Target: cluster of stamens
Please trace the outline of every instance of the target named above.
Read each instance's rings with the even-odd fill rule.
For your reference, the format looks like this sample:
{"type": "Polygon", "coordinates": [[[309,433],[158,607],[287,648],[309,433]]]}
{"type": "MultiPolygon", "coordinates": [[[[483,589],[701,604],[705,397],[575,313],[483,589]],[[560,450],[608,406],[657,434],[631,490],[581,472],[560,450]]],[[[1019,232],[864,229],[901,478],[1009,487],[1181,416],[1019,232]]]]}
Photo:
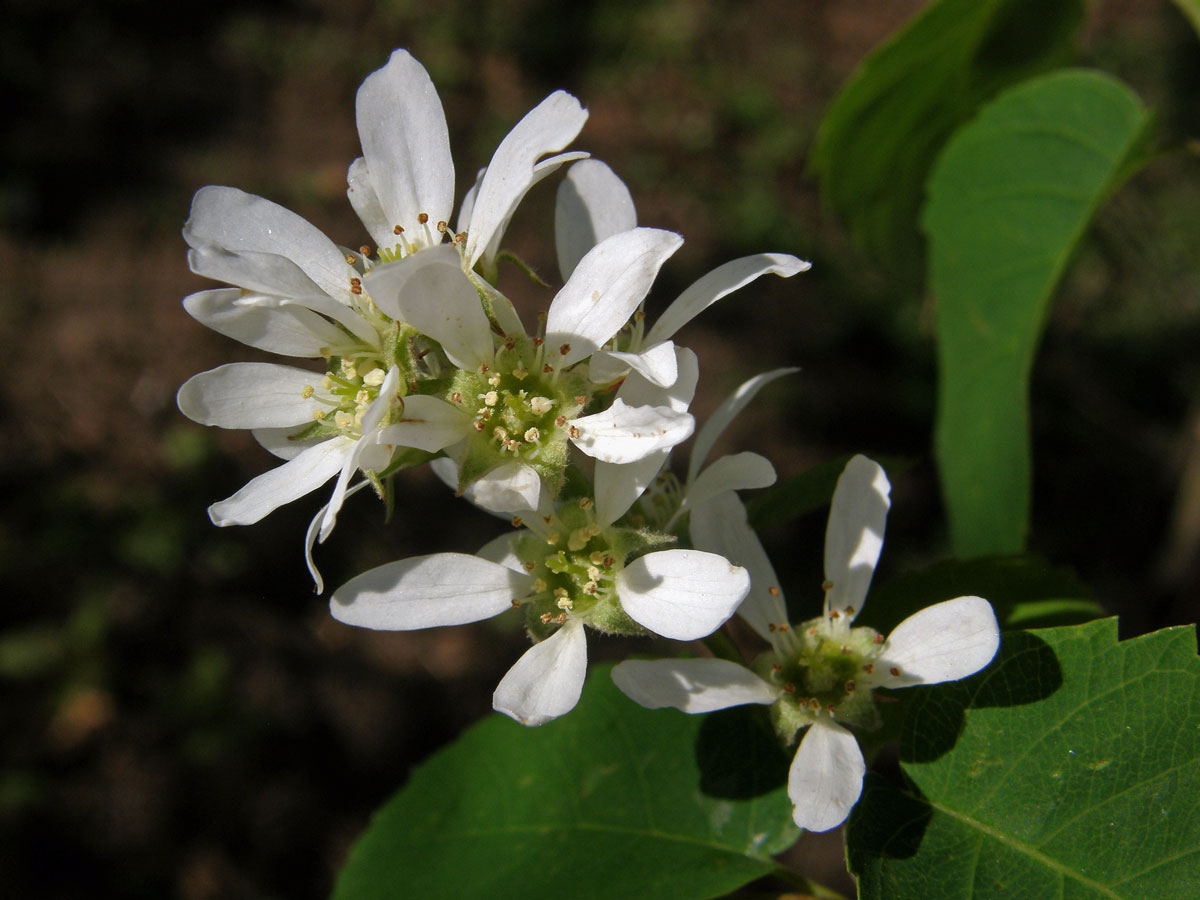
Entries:
{"type": "Polygon", "coordinates": [[[555,514],[535,517],[528,522],[515,517],[512,524],[526,527],[532,533],[519,544],[518,554],[526,571],[536,576],[531,593],[514,605],[530,605],[530,617],[544,626],[564,624],[569,615],[585,616],[599,604],[615,596],[615,580],[619,561],[607,536],[595,520],[593,501],[588,497],[562,505],[555,514]]]}
{"type": "Polygon", "coordinates": [[[380,388],[387,376],[378,359],[368,359],[364,362],[341,356],[335,365],[330,361],[329,369],[321,381],[319,389],[313,385],[305,385],[302,394],[306,399],[313,397],[332,408],[314,411],[314,421],[325,426],[331,426],[346,435],[357,437],[360,433],[363,416],[370,405],[378,396],[380,388]]]}

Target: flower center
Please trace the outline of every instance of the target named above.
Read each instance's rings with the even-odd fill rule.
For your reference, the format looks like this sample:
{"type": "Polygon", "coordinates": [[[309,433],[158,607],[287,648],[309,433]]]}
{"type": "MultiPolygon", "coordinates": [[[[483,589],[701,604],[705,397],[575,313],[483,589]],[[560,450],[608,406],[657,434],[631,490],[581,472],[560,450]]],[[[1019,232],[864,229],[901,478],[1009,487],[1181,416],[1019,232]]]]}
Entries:
{"type": "Polygon", "coordinates": [[[772,708],[772,718],[778,733],[786,740],[790,740],[800,728],[812,723],[821,715],[827,715],[842,723],[866,730],[877,728],[880,720],[870,690],[858,684],[864,673],[870,673],[883,645],[882,635],[867,626],[835,631],[825,619],[819,618],[805,623],[794,631],[794,651],[782,656],[773,652],[765,654],[754,663],[760,675],[782,689],[781,697],[772,708]]]}

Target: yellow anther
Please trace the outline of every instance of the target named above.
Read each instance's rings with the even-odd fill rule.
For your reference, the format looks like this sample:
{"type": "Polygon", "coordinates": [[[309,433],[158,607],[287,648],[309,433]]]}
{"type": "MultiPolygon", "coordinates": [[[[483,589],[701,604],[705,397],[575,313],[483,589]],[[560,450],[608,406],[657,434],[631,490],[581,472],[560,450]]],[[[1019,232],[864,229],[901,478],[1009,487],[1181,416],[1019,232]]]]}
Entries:
{"type": "Polygon", "coordinates": [[[381,386],[386,378],[386,372],[381,368],[377,367],[372,369],[363,376],[363,384],[370,386],[381,386]]]}
{"type": "Polygon", "coordinates": [[[311,385],[305,385],[302,390],[301,394],[302,398],[307,399],[311,398],[314,393],[314,387],[311,385]]]}

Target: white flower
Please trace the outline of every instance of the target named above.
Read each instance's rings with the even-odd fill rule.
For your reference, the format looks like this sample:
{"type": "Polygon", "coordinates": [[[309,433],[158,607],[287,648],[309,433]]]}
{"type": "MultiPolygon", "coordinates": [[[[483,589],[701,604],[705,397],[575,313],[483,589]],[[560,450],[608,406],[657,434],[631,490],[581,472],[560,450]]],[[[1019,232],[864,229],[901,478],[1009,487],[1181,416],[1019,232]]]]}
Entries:
{"type": "Polygon", "coordinates": [[[625,562],[629,553],[647,550],[646,537],[632,529],[601,528],[596,521],[591,500],[560,503],[552,515],[532,517],[527,530],[495,540],[476,555],[443,553],[390,563],[362,574],[334,592],[330,604],[333,617],[350,625],[385,630],[406,630],[476,621],[494,616],[512,606],[524,607],[534,644],[502,679],[494,695],[494,707],[527,725],[539,725],[574,708],[582,688],[586,667],[585,625],[609,633],[654,633],[681,641],[710,635],[731,616],[749,589],[749,573],[720,556],[696,550],[674,549],[645,552],[625,562]]]}
{"type": "Polygon", "coordinates": [[[456,248],[446,245],[371,270],[363,280],[373,299],[387,315],[407,322],[439,342],[448,359],[461,373],[449,400],[431,398],[418,417],[407,417],[387,430],[384,439],[432,450],[444,448],[463,474],[462,490],[510,462],[535,470],[556,495],[566,461],[566,446],[569,442],[591,457],[611,463],[631,463],[679,443],[691,435],[694,423],[684,403],[631,402],[620,396],[606,409],[585,417],[580,414],[593,393],[585,374],[591,352],[610,340],[629,320],[650,289],[661,266],[683,241],[676,233],[640,227],[606,238],[586,254],[549,306],[544,337],[530,338],[499,291],[487,292],[486,283],[464,269],[456,248]],[[486,292],[494,314],[509,310],[491,320],[481,305],[480,292],[486,292]],[[505,323],[498,345],[495,332],[498,319],[505,323]]]}
{"type": "Polygon", "coordinates": [[[865,762],[851,729],[877,727],[872,690],[960,680],[989,664],[999,646],[999,628],[989,603],[973,595],[940,602],[905,619],[885,638],[868,628],[850,627],[862,607],[882,545],[890,487],[881,467],[865,457],[855,456],[843,472],[834,495],[826,538],[825,563],[825,605],[823,617],[793,629],[787,622],[786,609],[769,565],[732,492],[719,496],[729,516],[721,526],[714,517],[704,525],[734,560],[750,568],[755,600],[746,618],[772,645],[750,668],[722,659],[627,661],[615,666],[612,677],[622,692],[648,708],[673,707],[693,714],[749,703],[769,705],[776,729],[788,741],[805,728],[789,771],[788,790],[796,823],[807,830],[824,831],[842,824],[860,795],[865,762]]]}
{"type": "MultiPolygon", "coordinates": [[[[672,336],[707,307],[763,275],[774,274],[786,278],[812,268],[809,263],[787,254],[762,253],[725,263],[702,277],[678,296],[645,335],[640,317],[618,349],[615,345],[592,353],[590,363],[591,380],[603,384],[615,382],[632,370],[659,387],[670,387],[678,376],[672,336]]],[[[636,226],[636,213],[628,189],[604,163],[589,159],[572,165],[558,191],[556,214],[556,239],[560,269],[565,280],[570,276],[591,247],[612,235],[636,226]]]]}
{"type": "MultiPolygon", "coordinates": [[[[340,249],[314,226],[279,205],[230,187],[208,187],[197,192],[184,233],[193,272],[236,286],[195,293],[184,300],[185,309],[203,324],[256,348],[288,356],[325,359],[325,374],[275,364],[235,363],[193,377],[179,390],[178,403],[184,414],[205,425],[252,429],[262,445],[286,461],[210,508],[210,517],[219,525],[252,524],[281,505],[305,495],[340,473],[332,501],[321,516],[320,539],[328,536],[354,471],[385,469],[396,445],[434,452],[461,438],[435,397],[410,397],[400,415],[401,380],[394,343],[397,309],[381,310],[364,287],[365,273],[380,261],[429,257],[471,266],[497,247],[505,225],[528,188],[563,163],[587,154],[569,153],[538,161],[575,138],[587,116],[572,96],[556,91],[525,117],[502,142],[479,185],[464,260],[452,246],[443,245],[454,194],[454,170],[444,113],[428,74],[406,51],[397,50],[385,66],[366,78],[357,95],[358,124],[364,155],[349,168],[349,199],[378,247],[375,261],[366,247],[357,252],[340,249]],[[396,411],[396,425],[382,441],[378,432],[396,411]]],[[[491,357],[490,335],[484,345],[447,346],[458,362],[491,357]]],[[[442,298],[427,295],[412,316],[416,325],[440,308],[442,298]]],[[[476,292],[470,291],[476,319],[487,323],[476,292]]],[[[452,291],[458,284],[427,283],[422,287],[452,291]]],[[[462,297],[451,294],[444,302],[451,307],[462,297]]]]}

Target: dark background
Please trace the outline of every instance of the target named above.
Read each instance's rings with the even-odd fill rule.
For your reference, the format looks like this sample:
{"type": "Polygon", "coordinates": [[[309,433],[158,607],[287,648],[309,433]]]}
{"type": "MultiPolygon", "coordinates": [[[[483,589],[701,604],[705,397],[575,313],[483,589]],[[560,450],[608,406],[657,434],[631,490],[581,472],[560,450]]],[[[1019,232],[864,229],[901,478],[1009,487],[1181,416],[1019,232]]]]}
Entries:
{"type": "MultiPolygon", "coordinates": [[[[295,0],[280,3],[9,0],[0,36],[0,312],[6,377],[0,381],[0,567],[6,600],[0,608],[0,895],[7,897],[323,898],[351,841],[412,766],[490,710],[490,690],[525,645],[513,621],[403,635],[362,633],[332,622],[303,569],[302,532],[323,499],[313,494],[249,528],[215,529],[203,511],[272,463],[246,434],[205,429],[182,418],[172,402],[177,385],[199,370],[256,355],[188,319],[179,299],[209,285],[187,271],[180,231],[193,191],[206,184],[232,184],[295,209],[340,242],[356,246],[364,236],[345,199],[345,169],[358,152],[353,99],[359,81],[403,45],[427,66],[446,106],[462,192],[512,123],[555,87],[576,92],[592,115],[577,145],[610,163],[632,188],[642,224],[675,229],[687,239],[652,293],[651,315],[709,267],[751,251],[789,251],[814,261],[811,274],[762,281],[717,305],[679,336],[702,358],[699,418],[749,374],[787,364],[804,371],[769,389],[726,436],[724,448],[762,451],[785,477],[847,451],[903,457],[880,578],[945,556],[945,532],[929,450],[935,387],[928,301],[902,289],[853,249],[839,223],[824,212],[804,163],[820,115],[859,60],[922,4],[817,0],[440,3],[295,0]]],[[[1196,620],[1200,523],[1200,253],[1200,181],[1194,156],[1178,151],[1156,161],[1109,204],[1074,263],[1054,308],[1034,377],[1035,500],[1032,549],[1081,573],[1130,634],[1196,620]]],[[[1200,74],[1195,33],[1167,2],[1094,3],[1076,60],[1123,77],[1159,112],[1163,142],[1177,148],[1200,135],[1200,74]]],[[[370,492],[356,496],[318,559],[332,584],[385,560],[425,552],[474,549],[497,529],[419,471],[402,478],[395,520],[388,527],[370,492]]],[[[823,511],[765,536],[795,609],[818,608],[823,511]]],[[[547,277],[553,275],[552,185],[536,190],[515,220],[508,243],[547,277]]],[[[810,865],[841,869],[836,837],[800,842],[810,865]]]]}

